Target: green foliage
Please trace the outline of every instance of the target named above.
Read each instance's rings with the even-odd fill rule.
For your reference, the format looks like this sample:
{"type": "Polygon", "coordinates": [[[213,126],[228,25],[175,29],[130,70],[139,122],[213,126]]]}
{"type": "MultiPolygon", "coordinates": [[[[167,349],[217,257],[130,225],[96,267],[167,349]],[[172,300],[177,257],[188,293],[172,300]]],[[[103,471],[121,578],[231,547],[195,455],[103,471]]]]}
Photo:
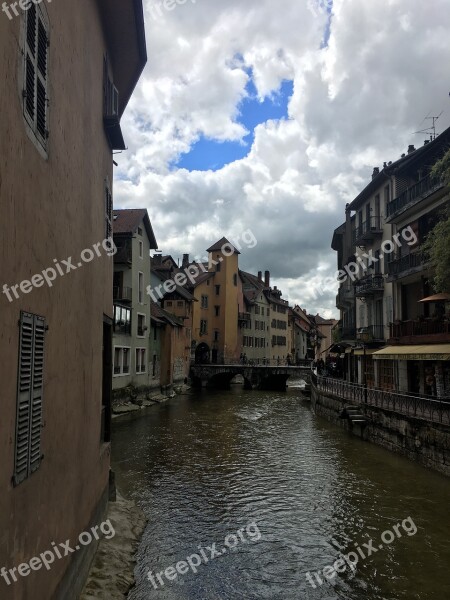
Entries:
{"type": "Polygon", "coordinates": [[[432,176],[436,179],[443,179],[447,185],[450,185],[450,148],[440,160],[436,162],[431,170],[432,176]]]}
{"type": "Polygon", "coordinates": [[[450,210],[447,208],[444,212],[440,221],[433,229],[428,236],[423,247],[424,252],[429,258],[434,272],[433,287],[436,293],[450,293],[450,210]]]}

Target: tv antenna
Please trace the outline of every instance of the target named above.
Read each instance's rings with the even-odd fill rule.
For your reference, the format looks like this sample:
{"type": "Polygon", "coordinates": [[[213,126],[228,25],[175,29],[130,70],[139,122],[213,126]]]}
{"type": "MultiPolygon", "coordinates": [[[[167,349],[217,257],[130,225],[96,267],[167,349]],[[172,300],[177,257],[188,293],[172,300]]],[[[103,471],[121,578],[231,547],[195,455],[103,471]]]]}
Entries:
{"type": "Polygon", "coordinates": [[[435,116],[431,116],[429,115],[423,119],[422,123],[426,120],[432,120],[432,125],[429,127],[419,131],[414,132],[414,134],[420,134],[425,133],[430,134],[431,141],[433,141],[436,137],[436,123],[437,121],[443,113],[445,111],[441,111],[440,115],[435,116]]]}

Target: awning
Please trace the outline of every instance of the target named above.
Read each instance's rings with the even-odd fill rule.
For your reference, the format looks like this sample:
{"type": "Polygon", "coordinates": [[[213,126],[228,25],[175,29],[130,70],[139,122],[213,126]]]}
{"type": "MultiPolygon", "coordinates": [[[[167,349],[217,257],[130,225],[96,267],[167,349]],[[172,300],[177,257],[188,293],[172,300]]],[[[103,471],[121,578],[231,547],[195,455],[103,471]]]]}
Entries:
{"type": "Polygon", "coordinates": [[[426,360],[443,361],[450,360],[450,344],[438,344],[434,345],[426,345],[394,346],[390,346],[375,352],[373,356],[374,359],[385,360],[426,360]]]}
{"type": "Polygon", "coordinates": [[[374,349],[366,349],[364,353],[364,349],[360,349],[360,348],[354,350],[354,355],[357,356],[364,356],[364,354],[369,355],[375,354],[374,353],[378,350],[374,349]]]}

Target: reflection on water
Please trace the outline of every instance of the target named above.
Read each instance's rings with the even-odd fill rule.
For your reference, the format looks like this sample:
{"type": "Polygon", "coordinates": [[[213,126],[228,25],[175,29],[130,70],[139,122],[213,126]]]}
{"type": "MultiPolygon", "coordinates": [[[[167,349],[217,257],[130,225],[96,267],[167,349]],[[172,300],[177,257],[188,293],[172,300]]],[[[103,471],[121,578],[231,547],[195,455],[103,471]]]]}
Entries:
{"type": "Polygon", "coordinates": [[[137,586],[130,595],[131,600],[225,600],[298,599],[393,600],[399,599],[442,600],[450,599],[450,554],[448,502],[450,498],[449,480],[382,449],[353,437],[313,415],[295,387],[284,393],[245,391],[238,385],[229,392],[203,391],[189,397],[179,397],[142,415],[114,423],[113,460],[119,487],[142,507],[149,520],[138,555],[137,586]],[[164,586],[155,580],[158,590],[146,577],[149,570],[155,575],[215,543],[223,549],[225,537],[255,521],[262,539],[239,541],[236,548],[198,567],[197,575],[190,571],[170,582],[162,575],[164,586]],[[313,588],[305,576],[334,563],[340,556],[338,547],[347,553],[373,538],[377,552],[359,564],[356,571],[347,570],[313,588]],[[417,535],[408,536],[404,530],[402,537],[379,549],[381,534],[410,516],[417,527],[417,535]]]}

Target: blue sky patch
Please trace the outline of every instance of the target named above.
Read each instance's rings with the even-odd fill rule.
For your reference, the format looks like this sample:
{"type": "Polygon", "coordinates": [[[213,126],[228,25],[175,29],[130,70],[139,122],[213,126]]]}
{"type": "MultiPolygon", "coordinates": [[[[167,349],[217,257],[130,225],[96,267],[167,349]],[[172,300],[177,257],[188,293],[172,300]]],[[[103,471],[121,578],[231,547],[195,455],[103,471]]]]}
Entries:
{"type": "Polygon", "coordinates": [[[190,171],[197,170],[201,171],[210,170],[218,170],[227,164],[243,158],[248,155],[254,140],[254,130],[256,126],[271,120],[279,120],[288,118],[288,106],[289,100],[293,93],[293,81],[283,81],[279,89],[261,102],[258,99],[252,76],[250,77],[246,90],[247,96],[240,104],[238,108],[240,113],[237,122],[243,125],[250,133],[240,142],[223,142],[202,136],[192,147],[188,153],[182,155],[174,167],[180,169],[184,168],[190,171]]]}

